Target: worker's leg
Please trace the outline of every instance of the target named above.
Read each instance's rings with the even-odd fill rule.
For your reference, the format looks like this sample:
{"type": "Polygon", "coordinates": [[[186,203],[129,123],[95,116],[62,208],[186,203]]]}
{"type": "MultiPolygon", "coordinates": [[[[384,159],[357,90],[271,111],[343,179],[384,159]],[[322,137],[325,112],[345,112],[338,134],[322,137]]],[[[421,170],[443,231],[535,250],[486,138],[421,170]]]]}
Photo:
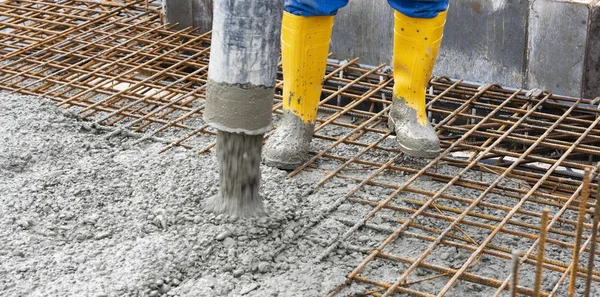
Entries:
{"type": "Polygon", "coordinates": [[[406,16],[413,18],[426,18],[428,19],[436,17],[439,13],[447,10],[448,6],[449,0],[388,0],[389,5],[396,11],[401,13],[406,16]]]}
{"type": "Polygon", "coordinates": [[[283,108],[284,114],[276,132],[268,139],[263,152],[263,160],[267,165],[284,169],[294,169],[307,154],[312,136],[321,92],[334,16],[338,9],[346,5],[348,0],[299,0],[289,1],[285,0],[286,5],[282,23],[282,58],[284,83],[283,94],[283,108]]]}
{"type": "Polygon", "coordinates": [[[307,17],[320,16],[334,16],[337,12],[337,10],[347,5],[349,0],[285,0],[284,8],[285,12],[295,15],[307,17]]]}
{"type": "Polygon", "coordinates": [[[394,41],[393,59],[394,81],[393,104],[390,112],[389,123],[390,129],[395,131],[400,149],[407,155],[432,158],[439,155],[440,147],[439,140],[427,117],[426,110],[425,91],[433,69],[441,43],[446,17],[446,10],[448,6],[448,0],[387,0],[395,10],[394,41]]]}

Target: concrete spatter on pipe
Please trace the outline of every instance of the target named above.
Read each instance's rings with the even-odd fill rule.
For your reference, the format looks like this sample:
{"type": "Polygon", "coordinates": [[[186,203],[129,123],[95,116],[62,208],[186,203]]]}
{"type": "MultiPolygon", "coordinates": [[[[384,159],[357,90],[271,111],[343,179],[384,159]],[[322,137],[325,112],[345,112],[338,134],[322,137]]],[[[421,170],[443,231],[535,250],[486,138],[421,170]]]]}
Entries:
{"type": "Polygon", "coordinates": [[[258,86],[249,84],[237,84],[219,83],[209,79],[207,86],[207,97],[206,110],[203,118],[214,127],[220,130],[232,133],[242,133],[250,135],[254,135],[263,134],[270,129],[272,114],[274,91],[273,87],[258,86]]]}

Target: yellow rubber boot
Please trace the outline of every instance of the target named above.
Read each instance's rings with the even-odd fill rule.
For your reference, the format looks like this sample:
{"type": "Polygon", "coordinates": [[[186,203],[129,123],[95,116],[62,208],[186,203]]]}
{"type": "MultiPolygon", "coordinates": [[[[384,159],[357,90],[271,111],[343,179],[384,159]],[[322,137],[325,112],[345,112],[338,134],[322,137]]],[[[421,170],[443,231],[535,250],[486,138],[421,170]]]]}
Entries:
{"type": "Polygon", "coordinates": [[[395,132],[400,149],[407,155],[420,157],[433,158],[439,155],[440,151],[439,140],[433,128],[427,119],[425,94],[427,85],[431,77],[442,39],[446,16],[446,11],[439,13],[436,17],[429,19],[408,17],[397,11],[395,17],[393,66],[394,76],[393,103],[390,113],[389,127],[395,132]]]}
{"type": "Polygon", "coordinates": [[[334,17],[330,16],[321,16],[303,17],[284,12],[281,31],[283,75],[284,82],[283,95],[283,106],[284,114],[276,132],[268,139],[263,150],[263,160],[266,165],[286,169],[292,169],[298,166],[307,155],[314,128],[326,65],[327,57],[334,17]]]}

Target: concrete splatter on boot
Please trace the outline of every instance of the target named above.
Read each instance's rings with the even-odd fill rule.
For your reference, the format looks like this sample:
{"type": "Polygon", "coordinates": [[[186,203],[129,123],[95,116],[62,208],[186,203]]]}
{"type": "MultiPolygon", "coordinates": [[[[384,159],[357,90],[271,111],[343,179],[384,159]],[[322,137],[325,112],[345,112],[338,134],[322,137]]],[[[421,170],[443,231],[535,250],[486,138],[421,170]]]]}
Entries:
{"type": "Polygon", "coordinates": [[[420,125],[417,119],[417,111],[406,105],[405,101],[401,99],[394,99],[392,107],[389,116],[388,126],[390,130],[396,134],[398,145],[401,151],[407,155],[416,157],[433,158],[437,157],[440,153],[440,143],[435,131],[428,121],[424,127],[420,125]]]}
{"type": "Polygon", "coordinates": [[[287,110],[284,110],[284,116],[280,124],[275,132],[266,142],[263,155],[263,161],[265,165],[282,169],[291,170],[299,166],[306,158],[309,150],[314,128],[314,124],[306,123],[297,116],[287,110]]]}
{"type": "Polygon", "coordinates": [[[441,12],[434,18],[413,18],[396,11],[395,16],[393,68],[394,80],[394,97],[388,124],[390,128],[396,135],[399,148],[406,154],[410,156],[430,158],[436,158],[440,152],[440,143],[434,129],[427,118],[426,109],[426,96],[425,91],[429,80],[431,76],[441,43],[446,17],[446,11],[441,12]]]}
{"type": "Polygon", "coordinates": [[[302,163],[308,152],[314,128],[322,86],[322,82],[326,67],[327,57],[334,16],[313,16],[309,17],[299,16],[283,12],[281,37],[282,43],[282,59],[284,83],[283,102],[284,117],[277,130],[267,141],[263,158],[266,165],[283,169],[293,169],[302,163]]]}

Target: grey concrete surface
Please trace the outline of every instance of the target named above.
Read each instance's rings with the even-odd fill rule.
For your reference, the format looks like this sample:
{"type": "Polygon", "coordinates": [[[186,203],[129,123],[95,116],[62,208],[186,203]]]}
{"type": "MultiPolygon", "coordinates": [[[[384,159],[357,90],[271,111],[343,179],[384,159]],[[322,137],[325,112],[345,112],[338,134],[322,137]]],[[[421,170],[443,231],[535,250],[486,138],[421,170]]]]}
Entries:
{"type": "Polygon", "coordinates": [[[213,0],[192,0],[192,14],[193,26],[200,29],[202,33],[210,31],[212,27],[212,18],[213,4],[213,0]]]}
{"type": "Polygon", "coordinates": [[[210,31],[212,27],[212,20],[213,0],[162,0],[164,17],[165,23],[179,23],[176,29],[183,29],[192,26],[199,28],[202,33],[210,31]]]}
{"type": "Polygon", "coordinates": [[[461,1],[452,1],[448,13],[447,22],[440,52],[434,72],[435,75],[441,75],[481,82],[494,82],[505,86],[522,87],[523,83],[525,62],[525,54],[527,43],[527,22],[529,1],[525,0],[518,0],[507,2],[491,0],[465,0],[461,1]]]}
{"type": "Polygon", "coordinates": [[[587,98],[593,98],[600,95],[600,0],[592,9],[589,32],[589,38],[587,48],[584,77],[584,85],[583,96],[587,98]]]}
{"type": "Polygon", "coordinates": [[[379,65],[383,63],[390,65],[392,59],[394,19],[393,14],[393,10],[388,5],[386,0],[351,0],[347,6],[339,11],[336,17],[332,34],[330,49],[334,53],[334,57],[338,59],[352,59],[356,57],[360,57],[360,63],[372,65],[379,65]]]}
{"type": "MultiPolygon", "coordinates": [[[[304,171],[293,178],[287,178],[287,171],[261,166],[261,193],[270,216],[261,218],[244,218],[210,213],[200,206],[217,193],[218,171],[215,152],[199,155],[193,150],[175,148],[161,154],[155,153],[165,145],[151,141],[136,144],[124,134],[108,137],[72,112],[58,110],[50,100],[0,92],[0,227],[0,296],[196,296],[259,297],[325,296],[345,281],[345,277],[389,234],[364,228],[355,231],[344,243],[361,249],[348,249],[341,246],[321,261],[316,261],[330,240],[341,236],[355,223],[371,211],[373,207],[352,202],[343,196],[359,182],[334,177],[315,192],[313,186],[329,171],[339,166],[339,162],[328,159],[321,160],[317,171],[304,171]]],[[[431,253],[432,264],[448,267],[461,265],[470,253],[451,247],[440,246],[431,253]]],[[[390,252],[407,257],[429,246],[429,242],[406,236],[389,246],[390,252]]],[[[372,265],[363,270],[366,275],[381,280],[394,279],[401,274],[402,264],[387,262],[386,266],[372,265]]],[[[463,282],[445,296],[454,297],[492,296],[494,289],[463,282]]],[[[483,276],[492,273],[503,278],[509,273],[500,258],[484,255],[477,269],[483,276]]],[[[365,185],[366,189],[355,194],[360,198],[384,197],[390,194],[385,187],[365,185]]],[[[447,277],[411,285],[414,290],[432,292],[447,282],[447,277]]],[[[426,178],[411,183],[417,190],[440,189],[444,184],[426,178]]],[[[397,172],[391,172],[382,177],[382,182],[403,184],[411,177],[397,172]]],[[[455,187],[446,190],[448,195],[473,199],[474,192],[455,187]]],[[[354,295],[367,290],[367,285],[355,284],[336,296],[354,295]]],[[[331,125],[320,130],[326,136],[339,136],[340,127],[331,125]]],[[[408,158],[396,161],[403,166],[424,166],[421,160],[408,158]]],[[[459,172],[450,165],[440,163],[439,172],[446,175],[459,172]]],[[[567,262],[571,254],[553,254],[555,250],[548,250],[548,257],[567,262]]],[[[356,153],[351,147],[341,143],[338,154],[349,156],[356,153]]],[[[383,226],[397,226],[397,222],[377,218],[369,222],[383,226]]],[[[312,142],[320,150],[332,143],[321,138],[312,142]]],[[[373,162],[386,162],[390,156],[385,154],[371,156],[373,162]]],[[[527,249],[531,242],[511,240],[517,248],[527,249]]],[[[423,218],[424,223],[440,229],[443,223],[423,218]]],[[[388,138],[379,145],[389,148],[394,145],[394,139],[388,138]]],[[[360,138],[368,143],[378,138],[373,134],[360,138]]],[[[489,182],[496,175],[483,173],[483,180],[489,182]]],[[[540,211],[531,204],[523,206],[526,211],[540,211]]],[[[423,270],[421,277],[433,276],[436,272],[423,270]]],[[[533,270],[523,270],[521,277],[531,277],[533,270]]],[[[553,281],[549,280],[543,284],[546,291],[553,281]]],[[[592,296],[599,296],[595,287],[592,296]]]]}
{"type": "Polygon", "coordinates": [[[591,10],[590,4],[596,0],[565,1],[537,0],[533,2],[530,14],[528,52],[528,69],[526,83],[526,87],[536,87],[549,90],[555,93],[574,96],[581,96],[582,92],[589,21],[591,10]]]}
{"type": "Polygon", "coordinates": [[[163,7],[164,21],[167,23],[179,23],[176,29],[181,29],[189,27],[193,25],[192,10],[193,5],[191,0],[163,0],[162,3],[163,7]]]}

